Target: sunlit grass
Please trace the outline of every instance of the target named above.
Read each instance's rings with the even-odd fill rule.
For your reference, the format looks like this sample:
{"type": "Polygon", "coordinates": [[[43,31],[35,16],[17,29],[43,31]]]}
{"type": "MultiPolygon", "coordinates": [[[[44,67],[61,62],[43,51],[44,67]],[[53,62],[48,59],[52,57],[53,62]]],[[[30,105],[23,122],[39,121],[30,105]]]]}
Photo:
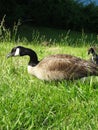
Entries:
{"type": "Polygon", "coordinates": [[[58,44],[58,42],[50,46],[42,46],[42,44],[37,44],[33,43],[27,44],[24,40],[23,42],[13,43],[1,42],[0,45],[0,82],[0,129],[3,130],[34,130],[42,130],[46,129],[61,130],[98,130],[98,77],[90,77],[74,81],[64,81],[56,83],[57,82],[45,82],[38,79],[28,74],[27,70],[27,66],[29,58],[27,57],[15,57],[7,59],[6,56],[14,46],[18,45],[22,45],[30,48],[36,51],[40,60],[46,56],[51,54],[64,53],[74,55],[81,58],[85,59],[89,59],[87,53],[88,45],[86,46],[84,45],[80,47],[77,46],[73,47],[68,45],[62,44],[58,44]]]}

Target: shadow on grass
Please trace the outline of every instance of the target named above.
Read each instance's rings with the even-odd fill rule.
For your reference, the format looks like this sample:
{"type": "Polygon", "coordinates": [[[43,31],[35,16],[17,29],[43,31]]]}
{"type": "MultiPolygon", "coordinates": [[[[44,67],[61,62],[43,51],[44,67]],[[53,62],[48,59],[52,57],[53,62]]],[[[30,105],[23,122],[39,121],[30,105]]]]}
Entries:
{"type": "Polygon", "coordinates": [[[85,34],[84,31],[78,32],[72,32],[71,30],[67,30],[66,32],[66,30],[56,29],[51,28],[39,27],[35,27],[23,25],[24,26],[20,26],[18,30],[18,39],[21,41],[29,41],[27,42],[32,43],[32,41],[38,42],[40,43],[46,41],[51,43],[49,44],[56,43],[67,45],[73,45],[71,46],[75,45],[76,47],[76,45],[80,46],[78,45],[96,44],[98,39],[97,40],[97,36],[94,34],[85,34]]]}

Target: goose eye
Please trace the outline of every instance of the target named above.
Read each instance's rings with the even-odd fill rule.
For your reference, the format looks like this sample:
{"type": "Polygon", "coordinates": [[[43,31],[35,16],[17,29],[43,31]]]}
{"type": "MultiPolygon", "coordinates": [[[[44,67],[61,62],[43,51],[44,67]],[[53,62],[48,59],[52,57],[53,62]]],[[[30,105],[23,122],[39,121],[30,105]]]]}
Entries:
{"type": "Polygon", "coordinates": [[[11,51],[11,53],[16,51],[16,49],[14,47],[11,51]]]}

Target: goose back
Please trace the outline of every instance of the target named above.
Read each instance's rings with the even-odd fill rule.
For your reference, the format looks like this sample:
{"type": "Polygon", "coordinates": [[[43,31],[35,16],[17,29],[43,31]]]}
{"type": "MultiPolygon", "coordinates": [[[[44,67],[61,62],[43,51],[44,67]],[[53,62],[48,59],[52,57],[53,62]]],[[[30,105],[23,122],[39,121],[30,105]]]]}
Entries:
{"type": "Polygon", "coordinates": [[[78,79],[84,77],[90,76],[93,75],[97,75],[98,73],[96,70],[98,69],[96,65],[92,63],[85,60],[81,60],[81,59],[74,56],[62,54],[57,54],[59,55],[52,55],[45,58],[41,61],[34,67],[28,66],[28,72],[33,75],[40,79],[45,80],[60,80],[64,79],[69,80],[78,79]]]}

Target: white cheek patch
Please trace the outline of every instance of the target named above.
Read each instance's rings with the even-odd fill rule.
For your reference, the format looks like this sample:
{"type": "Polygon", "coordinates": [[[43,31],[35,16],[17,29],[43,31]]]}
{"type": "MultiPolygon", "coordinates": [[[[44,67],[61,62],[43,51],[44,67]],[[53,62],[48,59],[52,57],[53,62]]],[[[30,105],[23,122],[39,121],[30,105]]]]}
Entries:
{"type": "Polygon", "coordinates": [[[18,47],[15,52],[14,56],[19,56],[20,54],[20,49],[18,47]]]}

